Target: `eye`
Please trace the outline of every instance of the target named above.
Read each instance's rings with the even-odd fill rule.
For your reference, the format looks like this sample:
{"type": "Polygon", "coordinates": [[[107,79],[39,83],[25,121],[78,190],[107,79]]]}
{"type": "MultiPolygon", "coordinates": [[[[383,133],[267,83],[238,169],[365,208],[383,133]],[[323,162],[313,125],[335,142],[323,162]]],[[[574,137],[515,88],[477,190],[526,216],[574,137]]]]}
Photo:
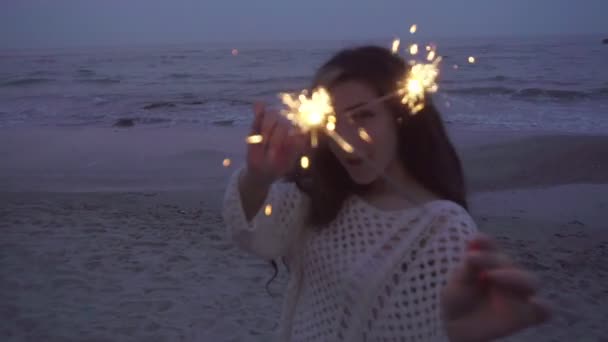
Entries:
{"type": "Polygon", "coordinates": [[[357,111],[351,114],[351,119],[355,121],[356,122],[371,118],[375,116],[375,115],[372,111],[366,110],[360,110],[362,111],[357,111]]]}

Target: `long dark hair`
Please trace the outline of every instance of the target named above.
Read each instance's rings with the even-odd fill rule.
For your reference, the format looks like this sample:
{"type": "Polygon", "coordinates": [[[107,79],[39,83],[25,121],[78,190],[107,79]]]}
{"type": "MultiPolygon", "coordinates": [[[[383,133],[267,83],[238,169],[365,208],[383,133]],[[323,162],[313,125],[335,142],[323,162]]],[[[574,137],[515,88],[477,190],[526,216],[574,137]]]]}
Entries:
{"type": "MultiPolygon", "coordinates": [[[[396,128],[398,133],[398,153],[407,170],[420,184],[440,198],[455,202],[467,209],[465,184],[463,172],[460,160],[446,133],[440,114],[427,96],[424,108],[413,116],[397,97],[389,98],[385,103],[394,115],[396,128]]],[[[403,59],[391,53],[388,49],[372,46],[366,46],[341,51],[320,68],[315,78],[312,89],[323,85],[330,93],[333,86],[342,82],[351,81],[363,82],[374,89],[379,97],[394,92],[400,80],[407,74],[409,67],[403,59]]],[[[321,227],[331,222],[337,215],[345,199],[358,187],[350,178],[337,159],[329,149],[327,137],[321,137],[319,146],[311,151],[311,167],[306,170],[297,169],[288,178],[311,198],[311,207],[308,216],[308,224],[316,228],[321,227]]]]}
{"type": "MultiPolygon", "coordinates": [[[[398,134],[398,154],[408,171],[420,184],[440,198],[455,202],[468,210],[464,175],[460,160],[447,134],[440,114],[427,96],[424,108],[413,116],[397,97],[387,99],[386,104],[395,117],[395,124],[398,134]]],[[[352,81],[362,82],[373,88],[379,97],[394,92],[399,82],[409,72],[409,67],[403,59],[391,53],[388,49],[374,46],[366,46],[340,51],[319,69],[311,88],[322,86],[331,91],[332,87],[341,82],[352,81]]],[[[307,225],[317,230],[334,220],[346,198],[359,188],[352,180],[329,148],[327,137],[320,136],[319,147],[312,150],[310,168],[305,170],[297,168],[285,180],[293,182],[311,198],[311,205],[307,225]]],[[[266,286],[275,278],[278,272],[277,262],[271,261],[275,272],[266,286]]]]}

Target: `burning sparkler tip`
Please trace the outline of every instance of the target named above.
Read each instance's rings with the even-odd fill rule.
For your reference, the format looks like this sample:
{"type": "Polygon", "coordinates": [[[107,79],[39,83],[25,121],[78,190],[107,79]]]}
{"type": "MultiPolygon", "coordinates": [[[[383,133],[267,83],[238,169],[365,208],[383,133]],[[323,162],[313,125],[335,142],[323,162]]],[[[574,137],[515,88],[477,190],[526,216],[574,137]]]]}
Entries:
{"type": "Polygon", "coordinates": [[[300,160],[300,165],[303,169],[307,169],[310,165],[310,161],[308,157],[306,156],[302,156],[300,160]]]}
{"type": "Polygon", "coordinates": [[[400,41],[400,39],[396,38],[395,38],[392,43],[392,45],[391,50],[393,54],[397,54],[399,49],[400,41]]]}
{"type": "Polygon", "coordinates": [[[258,144],[262,142],[263,142],[263,136],[259,134],[255,134],[251,135],[246,138],[246,142],[249,144],[258,144]]]}
{"type": "Polygon", "coordinates": [[[272,213],[272,206],[271,204],[267,204],[264,209],[264,212],[266,216],[270,216],[272,213]]]}

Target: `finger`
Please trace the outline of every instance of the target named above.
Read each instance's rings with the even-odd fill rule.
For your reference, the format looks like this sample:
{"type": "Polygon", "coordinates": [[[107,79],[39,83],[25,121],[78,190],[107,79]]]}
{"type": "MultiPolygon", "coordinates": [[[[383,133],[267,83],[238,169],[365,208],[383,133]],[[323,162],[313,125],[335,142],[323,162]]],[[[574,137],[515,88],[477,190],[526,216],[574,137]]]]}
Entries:
{"type": "Polygon", "coordinates": [[[254,115],[254,119],[252,125],[252,134],[260,134],[262,130],[262,125],[264,118],[265,109],[265,105],[264,104],[260,102],[256,102],[253,107],[254,115]]]}
{"type": "Polygon", "coordinates": [[[529,299],[529,303],[534,307],[534,313],[533,317],[532,322],[536,324],[540,324],[545,322],[551,318],[553,309],[551,304],[545,300],[541,299],[537,297],[533,297],[529,299]]]}
{"type": "Polygon", "coordinates": [[[278,161],[278,157],[279,158],[283,156],[279,155],[285,153],[286,149],[284,145],[285,145],[286,141],[285,140],[287,136],[287,128],[283,123],[277,122],[268,143],[269,144],[268,149],[270,157],[273,161],[278,161]]]}
{"type": "Polygon", "coordinates": [[[465,261],[468,265],[468,266],[474,270],[487,270],[496,268],[501,267],[506,267],[514,265],[512,261],[508,256],[503,253],[490,252],[480,251],[474,250],[466,253],[465,261]]]}
{"type": "Polygon", "coordinates": [[[479,233],[474,239],[472,239],[468,244],[468,249],[471,250],[485,250],[487,251],[496,250],[498,247],[495,242],[492,238],[484,234],[479,233]]]}
{"type": "Polygon", "coordinates": [[[289,151],[298,154],[303,153],[305,148],[309,137],[305,134],[296,130],[294,134],[293,128],[290,128],[287,135],[286,142],[286,146],[289,151]]]}
{"type": "Polygon", "coordinates": [[[263,137],[262,143],[265,151],[267,151],[270,146],[270,142],[272,137],[273,132],[278,122],[277,117],[271,113],[266,112],[264,115],[264,119],[262,125],[261,133],[263,137]]]}
{"type": "Polygon", "coordinates": [[[486,274],[487,279],[495,286],[507,291],[525,296],[533,295],[538,287],[538,280],[531,273],[515,268],[499,268],[493,270],[487,271],[486,274]]]}
{"type": "Polygon", "coordinates": [[[496,329],[504,332],[500,335],[507,335],[512,333],[544,322],[549,319],[551,310],[549,304],[538,298],[531,298],[525,301],[519,301],[515,299],[508,300],[504,303],[508,309],[498,312],[502,312],[507,315],[495,323],[496,327],[502,325],[502,329],[496,329]]]}

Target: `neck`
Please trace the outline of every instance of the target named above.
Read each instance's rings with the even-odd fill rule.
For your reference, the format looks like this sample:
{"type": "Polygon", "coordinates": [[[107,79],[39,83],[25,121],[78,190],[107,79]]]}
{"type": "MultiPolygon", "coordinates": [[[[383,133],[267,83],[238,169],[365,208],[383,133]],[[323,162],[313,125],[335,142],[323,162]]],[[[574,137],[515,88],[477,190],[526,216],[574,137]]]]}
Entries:
{"type": "Polygon", "coordinates": [[[405,207],[418,205],[430,201],[438,199],[436,195],[429,191],[412,176],[400,161],[396,160],[389,165],[385,172],[386,177],[380,177],[367,188],[363,196],[367,200],[380,206],[393,207],[405,207]],[[386,178],[391,179],[388,182],[386,178]]]}

